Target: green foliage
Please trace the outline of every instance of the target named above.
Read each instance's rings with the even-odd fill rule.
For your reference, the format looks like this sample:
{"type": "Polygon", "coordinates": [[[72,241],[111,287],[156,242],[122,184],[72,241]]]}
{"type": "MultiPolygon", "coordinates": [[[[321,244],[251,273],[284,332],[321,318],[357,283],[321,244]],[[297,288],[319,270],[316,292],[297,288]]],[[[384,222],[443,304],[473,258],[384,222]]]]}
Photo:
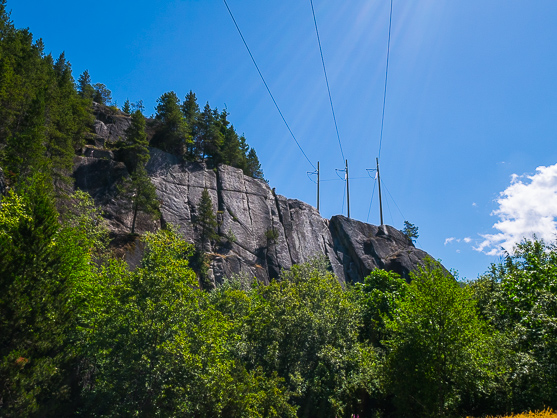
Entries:
{"type": "Polygon", "coordinates": [[[371,274],[364,279],[364,283],[357,283],[355,286],[355,294],[358,296],[359,302],[362,306],[363,321],[363,328],[361,332],[361,337],[369,340],[374,346],[381,346],[381,342],[386,336],[385,321],[393,320],[393,314],[398,302],[404,298],[407,288],[406,282],[396,273],[378,269],[371,271],[371,274]]]}
{"type": "Polygon", "coordinates": [[[146,170],[142,165],[138,165],[136,169],[118,188],[120,195],[127,202],[129,202],[129,207],[132,211],[132,218],[131,233],[135,234],[135,227],[138,213],[141,212],[152,215],[157,215],[159,212],[159,202],[156,194],[156,190],[149,177],[146,170]]]}
{"type": "Polygon", "coordinates": [[[88,103],[80,98],[75,88],[70,66],[62,53],[55,63],[50,55],[44,55],[42,40],[33,43],[33,38],[29,30],[16,30],[3,8],[0,14],[2,32],[0,38],[0,151],[0,161],[12,183],[23,182],[30,174],[40,171],[51,175],[56,185],[69,181],[75,150],[81,146],[84,132],[91,117],[88,111],[88,103]]]}
{"type": "Polygon", "coordinates": [[[101,293],[89,327],[84,330],[87,334],[89,356],[94,373],[93,380],[84,392],[86,407],[83,412],[95,416],[210,416],[219,417],[242,416],[294,416],[292,407],[287,403],[287,397],[278,377],[264,375],[260,369],[247,370],[233,355],[234,336],[229,333],[233,323],[209,303],[208,294],[196,288],[197,280],[187,261],[194,249],[170,230],[145,235],[146,253],[141,267],[131,273],[121,262],[114,261],[104,269],[101,279],[105,290],[101,293]]]}
{"type": "Polygon", "coordinates": [[[123,106],[122,107],[122,111],[127,114],[131,114],[132,112],[131,108],[131,104],[129,100],[130,99],[126,99],[123,106]]]}
{"type": "Polygon", "coordinates": [[[233,231],[229,228],[228,232],[225,235],[226,240],[230,243],[234,243],[237,242],[237,238],[233,231]]]}
{"type": "MultiPolygon", "coordinates": [[[[91,255],[99,243],[98,234],[92,231],[92,224],[99,220],[89,213],[86,218],[70,215],[71,222],[61,227],[49,184],[43,176],[36,176],[23,185],[19,194],[12,191],[2,199],[0,210],[0,313],[0,388],[3,416],[55,415],[54,410],[64,416],[64,408],[71,402],[72,376],[76,361],[75,337],[87,300],[90,279],[94,270],[91,261],[91,255]]],[[[78,201],[90,204],[84,196],[77,196],[78,201]]]]}
{"type": "Polygon", "coordinates": [[[418,227],[408,221],[404,221],[404,226],[403,233],[409,238],[407,239],[411,240],[413,244],[417,239],[419,235],[418,232],[418,227]]]}
{"type": "Polygon", "coordinates": [[[191,138],[186,120],[181,111],[178,96],[173,92],[169,92],[164,94],[157,100],[158,104],[156,108],[157,112],[155,119],[160,123],[157,129],[157,131],[153,140],[156,145],[165,151],[178,155],[184,155],[188,146],[191,141],[191,138]]]}
{"type": "Polygon", "coordinates": [[[244,174],[256,178],[263,179],[263,172],[255,150],[248,146],[244,137],[238,135],[228,120],[228,112],[224,110],[220,112],[216,108],[212,110],[208,102],[202,110],[200,110],[195,93],[189,91],[181,105],[174,92],[166,93],[159,99],[159,106],[157,106],[157,118],[161,123],[154,138],[154,144],[171,153],[185,156],[188,160],[195,161],[204,160],[213,168],[222,163],[243,169],[244,174]],[[167,119],[175,121],[172,126],[181,126],[181,140],[172,140],[172,135],[167,135],[167,119]],[[180,107],[182,119],[178,114],[177,107],[180,107]],[[170,146],[171,142],[180,146],[170,146]]]}
{"type": "Polygon", "coordinates": [[[264,179],[263,174],[260,163],[254,148],[251,148],[248,153],[246,159],[246,167],[245,171],[246,175],[259,179],[264,179]]]}
{"type": "Polygon", "coordinates": [[[100,83],[95,83],[93,86],[94,92],[93,97],[93,101],[103,105],[108,105],[110,104],[112,100],[111,91],[104,84],[100,83]]]}
{"type": "Polygon", "coordinates": [[[384,342],[388,349],[386,366],[387,374],[387,387],[395,396],[395,403],[402,414],[412,416],[451,416],[463,412],[463,398],[471,396],[477,398],[486,395],[490,388],[493,371],[490,355],[490,342],[487,329],[480,319],[468,289],[460,287],[454,278],[450,275],[436,262],[429,260],[412,279],[406,291],[406,296],[397,302],[391,319],[386,319],[386,327],[390,334],[384,342]]]}
{"type": "Polygon", "coordinates": [[[268,246],[272,244],[277,244],[279,236],[279,232],[276,228],[270,227],[272,228],[267,229],[265,233],[265,236],[267,240],[267,244],[268,246]]]}
{"type": "Polygon", "coordinates": [[[201,248],[204,249],[209,242],[217,238],[218,236],[216,229],[218,227],[213,207],[212,200],[207,189],[205,188],[202,193],[200,202],[197,211],[197,215],[195,219],[195,223],[198,229],[199,233],[201,248]]]}
{"type": "Polygon", "coordinates": [[[93,101],[95,94],[95,88],[91,84],[91,78],[88,70],[85,70],[78,79],[78,86],[79,92],[82,98],[89,101],[93,101]]]}
{"type": "Polygon", "coordinates": [[[358,306],[342,288],[336,278],[328,272],[324,260],[316,260],[305,265],[293,267],[291,271],[283,275],[280,282],[272,282],[269,286],[256,285],[250,293],[250,300],[238,300],[232,305],[217,301],[217,307],[224,314],[244,319],[238,323],[236,332],[241,332],[242,336],[236,348],[239,356],[249,365],[249,369],[261,367],[268,375],[275,373],[285,380],[288,390],[294,394],[294,404],[299,407],[297,416],[349,416],[361,407],[356,394],[372,393],[375,389],[372,377],[376,357],[372,349],[358,342],[359,311],[358,306]]]}
{"type": "Polygon", "coordinates": [[[119,147],[121,153],[121,157],[127,166],[129,172],[133,173],[139,166],[145,167],[150,157],[149,154],[149,144],[145,130],[146,124],[145,119],[139,110],[136,110],[131,116],[131,124],[126,130],[126,142],[119,147]]]}
{"type": "Polygon", "coordinates": [[[554,362],[557,357],[557,248],[554,243],[548,244],[542,241],[525,240],[517,246],[512,254],[507,254],[503,262],[497,265],[493,265],[490,271],[473,284],[474,293],[485,318],[504,335],[504,340],[500,344],[505,351],[501,361],[507,368],[507,372],[501,379],[499,397],[491,401],[510,411],[517,411],[529,409],[540,409],[546,406],[557,407],[557,396],[553,382],[557,381],[557,369],[554,362]]]}

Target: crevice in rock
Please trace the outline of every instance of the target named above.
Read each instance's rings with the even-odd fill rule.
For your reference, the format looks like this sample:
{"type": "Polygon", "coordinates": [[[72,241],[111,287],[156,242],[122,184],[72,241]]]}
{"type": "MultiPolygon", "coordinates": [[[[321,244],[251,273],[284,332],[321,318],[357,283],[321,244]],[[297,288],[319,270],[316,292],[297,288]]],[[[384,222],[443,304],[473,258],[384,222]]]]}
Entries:
{"type": "Polygon", "coordinates": [[[248,213],[250,221],[250,226],[254,227],[253,226],[253,223],[251,207],[250,208],[249,194],[247,191],[246,182],[243,180],[242,179],[244,191],[244,195],[246,196],[246,202],[248,210],[248,213]]]}
{"type": "MultiPolygon", "coordinates": [[[[224,207],[224,200],[222,194],[222,187],[220,173],[220,171],[217,167],[216,174],[216,180],[215,184],[217,197],[217,211],[224,213],[225,208],[224,207]]],[[[219,221],[218,228],[218,232],[220,236],[225,235],[225,232],[221,230],[222,224],[222,218],[220,223],[219,221]]]]}
{"type": "MultiPolygon", "coordinates": [[[[278,216],[282,229],[285,243],[288,253],[288,254],[291,264],[293,264],[292,254],[289,241],[286,230],[284,221],[284,217],[281,210],[279,201],[274,188],[273,188],[272,192],[274,199],[274,201],[278,216]]],[[[278,260],[278,256],[277,254],[277,258],[278,260]]]]}

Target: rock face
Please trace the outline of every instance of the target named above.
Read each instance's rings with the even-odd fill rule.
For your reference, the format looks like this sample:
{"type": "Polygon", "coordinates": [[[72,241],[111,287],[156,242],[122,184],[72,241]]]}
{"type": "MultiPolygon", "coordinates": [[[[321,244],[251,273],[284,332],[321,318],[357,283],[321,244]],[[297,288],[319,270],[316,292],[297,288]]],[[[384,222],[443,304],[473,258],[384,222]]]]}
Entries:
{"type": "Polygon", "coordinates": [[[93,129],[96,135],[96,141],[95,145],[100,146],[104,146],[106,142],[116,142],[121,138],[125,138],[125,131],[131,124],[131,117],[117,109],[111,109],[97,103],[93,103],[93,112],[96,118],[93,127],[93,129]]]}
{"type": "MultiPolygon", "coordinates": [[[[282,269],[289,269],[292,265],[305,262],[316,256],[323,255],[329,260],[332,270],[341,281],[360,281],[375,268],[394,270],[406,278],[428,254],[419,250],[399,231],[389,226],[378,227],[335,215],[330,221],[322,218],[315,208],[303,202],[278,195],[264,181],[245,176],[242,170],[223,165],[211,170],[203,163],[186,162],[172,155],[151,147],[151,156],[147,169],[161,202],[161,220],[156,222],[146,217],[135,227],[141,232],[156,229],[167,224],[173,224],[187,240],[193,243],[200,239],[196,224],[202,191],[207,188],[217,217],[219,239],[208,249],[211,262],[209,274],[215,284],[236,274],[254,277],[265,283],[279,275],[282,269]]],[[[129,232],[131,217],[128,206],[118,198],[116,184],[128,175],[124,165],[114,161],[109,153],[89,152],[87,157],[76,157],[75,168],[76,187],[88,191],[103,208],[112,230],[118,232],[129,232]]]]}
{"type": "Polygon", "coordinates": [[[400,231],[388,225],[376,226],[368,224],[337,215],[332,218],[330,224],[331,233],[334,238],[334,248],[343,260],[344,276],[349,281],[359,281],[374,269],[378,268],[396,272],[409,281],[409,273],[415,269],[429,254],[414,247],[411,241],[400,231]]]}

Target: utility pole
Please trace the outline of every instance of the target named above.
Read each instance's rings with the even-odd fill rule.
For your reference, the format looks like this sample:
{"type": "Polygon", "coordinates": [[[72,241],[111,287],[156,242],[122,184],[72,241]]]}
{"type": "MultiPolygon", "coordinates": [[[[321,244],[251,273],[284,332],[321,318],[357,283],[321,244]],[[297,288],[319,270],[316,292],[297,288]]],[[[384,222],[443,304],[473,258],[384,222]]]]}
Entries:
{"type": "Polygon", "coordinates": [[[320,205],[320,188],[319,190],[320,184],[320,169],[319,160],[317,163],[317,210],[319,213],[320,205]]]}
{"type": "Polygon", "coordinates": [[[376,158],[377,170],[378,187],[379,193],[380,214],[380,221],[382,227],[383,225],[383,219],[382,204],[381,185],[380,179],[379,164],[378,158],[376,158]]]}
{"type": "Polygon", "coordinates": [[[348,162],[346,158],[346,161],[345,174],[347,193],[347,215],[350,220],[350,205],[349,186],[349,181],[348,162]]]}

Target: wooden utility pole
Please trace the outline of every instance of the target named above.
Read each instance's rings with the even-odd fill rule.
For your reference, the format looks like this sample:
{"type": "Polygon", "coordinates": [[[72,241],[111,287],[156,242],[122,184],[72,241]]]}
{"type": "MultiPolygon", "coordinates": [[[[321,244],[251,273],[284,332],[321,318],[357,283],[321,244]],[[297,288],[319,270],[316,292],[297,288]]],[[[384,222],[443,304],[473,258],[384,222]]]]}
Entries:
{"type": "Polygon", "coordinates": [[[319,190],[320,184],[320,169],[319,160],[317,163],[317,210],[319,213],[320,205],[320,188],[319,190]]]}
{"type": "Polygon", "coordinates": [[[382,227],[384,223],[383,221],[382,202],[381,187],[380,176],[379,167],[379,163],[378,158],[376,158],[377,170],[378,187],[379,193],[380,214],[380,221],[382,227]]]}
{"type": "Polygon", "coordinates": [[[347,198],[347,215],[350,220],[350,205],[349,186],[349,181],[348,162],[346,158],[346,163],[345,174],[346,178],[347,198]]]}

